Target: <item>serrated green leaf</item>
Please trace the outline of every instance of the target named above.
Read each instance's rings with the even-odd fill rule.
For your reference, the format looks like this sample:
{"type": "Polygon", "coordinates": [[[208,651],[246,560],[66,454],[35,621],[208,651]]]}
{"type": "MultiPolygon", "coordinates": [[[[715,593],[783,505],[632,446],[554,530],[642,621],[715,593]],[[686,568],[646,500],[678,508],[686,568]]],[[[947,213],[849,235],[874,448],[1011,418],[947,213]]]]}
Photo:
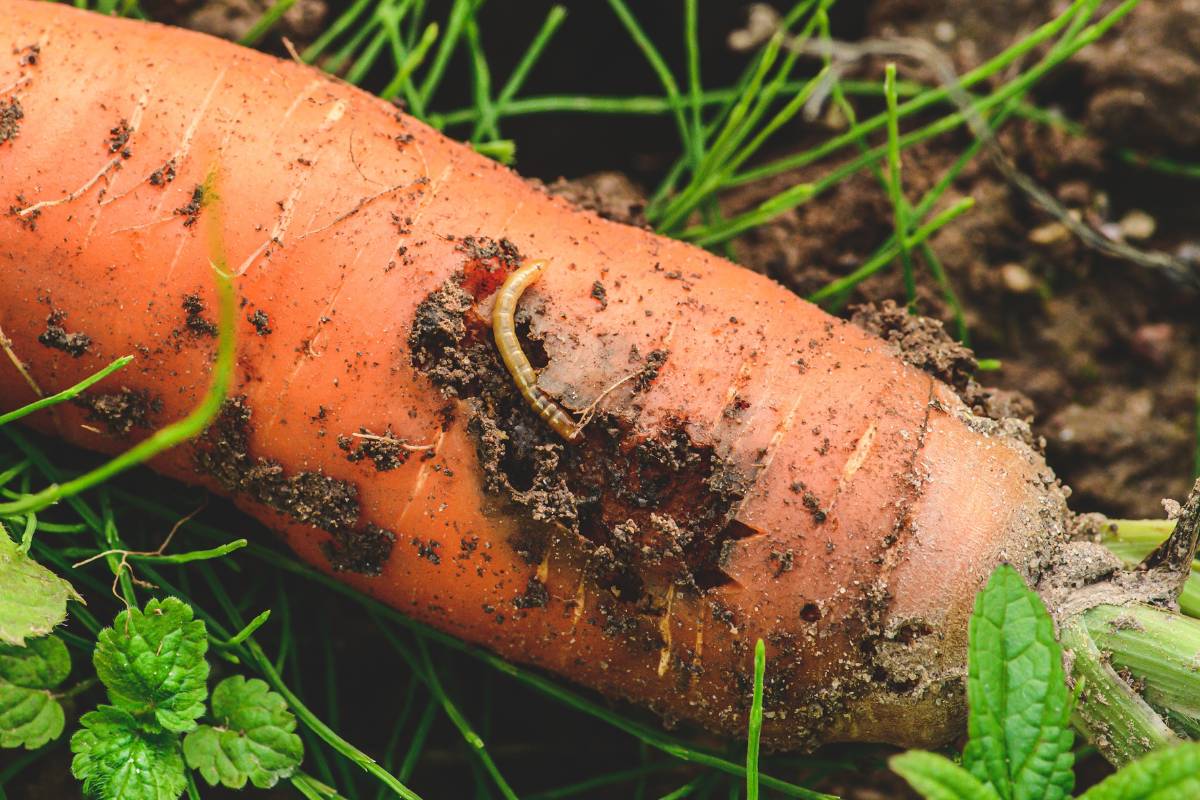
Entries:
{"type": "Polygon", "coordinates": [[[192,608],[177,599],[169,597],[162,601],[150,600],[143,611],[132,609],[119,613],[112,628],[101,630],[93,659],[97,674],[106,687],[111,701],[117,707],[139,716],[152,716],[167,731],[184,732],[196,729],[196,721],[204,712],[209,667],[205,658],[207,640],[204,623],[193,619],[192,608]]]}
{"type": "Polygon", "coordinates": [[[63,709],[51,690],[58,686],[70,673],[70,656],[62,641],[54,637],[30,640],[26,648],[0,644],[0,747],[36,749],[61,735],[65,721],[63,709]]]}
{"type": "Polygon", "coordinates": [[[97,710],[84,715],[80,720],[82,727],[71,737],[72,773],[82,781],[86,794],[101,800],[177,800],[186,788],[186,778],[177,735],[168,732],[147,730],[128,712],[109,706],[101,706],[97,710]]]}
{"type": "Polygon", "coordinates": [[[1009,565],[1001,565],[976,600],[969,631],[968,680],[968,739],[963,760],[974,777],[992,786],[1003,800],[1061,800],[1068,797],[1074,785],[1072,745],[1074,734],[1069,724],[1071,698],[1065,682],[1061,648],[1056,640],[1053,623],[1040,598],[1026,586],[1022,577],[1009,565]]]}
{"type": "Polygon", "coordinates": [[[1078,800],[1194,800],[1200,796],[1200,743],[1186,743],[1172,748],[1156,751],[1124,767],[1084,793],[1078,800]]]}
{"type": "Polygon", "coordinates": [[[59,577],[24,553],[0,525],[0,585],[4,588],[0,595],[0,643],[22,646],[26,639],[44,636],[65,620],[67,599],[83,602],[70,583],[59,577]]]}
{"type": "Polygon", "coordinates": [[[891,758],[889,762],[891,769],[901,776],[927,800],[997,800],[997,794],[990,786],[982,783],[968,771],[941,755],[915,750],[891,758]]]}
{"type": "Polygon", "coordinates": [[[270,788],[280,780],[291,776],[303,758],[303,746],[300,737],[294,733],[296,722],[282,697],[270,691],[266,683],[258,679],[247,680],[240,675],[223,680],[213,691],[211,705],[218,726],[204,725],[185,736],[183,748],[187,764],[198,771],[210,785],[222,784],[230,788],[242,788],[248,780],[259,788],[270,788]]]}

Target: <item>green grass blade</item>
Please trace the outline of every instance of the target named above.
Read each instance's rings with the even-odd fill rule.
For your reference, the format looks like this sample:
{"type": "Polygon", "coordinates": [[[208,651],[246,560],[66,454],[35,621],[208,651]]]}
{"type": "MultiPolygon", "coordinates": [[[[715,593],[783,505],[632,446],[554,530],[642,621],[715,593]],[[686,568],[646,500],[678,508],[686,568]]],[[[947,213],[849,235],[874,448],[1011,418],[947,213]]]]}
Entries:
{"type": "Polygon", "coordinates": [[[278,0],[262,14],[248,32],[239,40],[239,44],[250,47],[258,44],[261,40],[278,22],[287,11],[295,4],[296,0],[278,0]]]}
{"type": "MultiPolygon", "coordinates": [[[[115,360],[99,371],[69,388],[50,396],[42,398],[13,411],[0,415],[0,427],[40,410],[72,399],[116,371],[133,361],[134,356],[123,356],[115,360]]],[[[1,485],[7,481],[0,481],[1,485]]]]}
{"type": "Polygon", "coordinates": [[[759,755],[763,718],[763,702],[765,667],[765,644],[760,638],[756,645],[754,657],[754,676],[752,702],[749,717],[746,762],[746,800],[759,800],[759,755]]]}

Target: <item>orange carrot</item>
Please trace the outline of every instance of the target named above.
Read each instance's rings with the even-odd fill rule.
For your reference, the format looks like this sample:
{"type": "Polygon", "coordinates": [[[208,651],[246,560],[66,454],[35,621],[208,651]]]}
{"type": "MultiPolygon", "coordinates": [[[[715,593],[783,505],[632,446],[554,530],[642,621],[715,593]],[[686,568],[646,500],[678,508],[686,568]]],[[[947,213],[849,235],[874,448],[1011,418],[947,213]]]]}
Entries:
{"type": "Polygon", "coordinates": [[[1029,574],[1064,531],[1065,503],[1041,457],[971,414],[950,388],[900,362],[880,340],[827,315],[773,282],[696,248],[581,212],[375,98],[313,70],[181,30],[91,15],[53,4],[5,0],[0,30],[0,164],[0,329],[31,378],[0,362],[0,406],[13,407],[76,382],[121,354],[136,354],[135,363],[90,390],[81,404],[35,415],[33,424],[81,446],[111,452],[187,412],[205,390],[215,343],[207,245],[210,164],[221,165],[221,231],[243,306],[235,386],[220,418],[202,437],[153,461],[157,471],[224,493],[276,530],[301,557],[405,613],[509,657],[728,735],[744,732],[755,641],[767,641],[765,745],[791,748],[838,740],[883,740],[906,745],[941,744],[961,730],[967,620],[974,594],[997,561],[1009,560],[1029,574]],[[536,373],[530,392],[576,422],[579,435],[561,437],[526,399],[502,361],[490,324],[498,288],[527,259],[550,265],[515,299],[514,330],[536,373]],[[37,63],[5,54],[38,45],[37,63]]]}

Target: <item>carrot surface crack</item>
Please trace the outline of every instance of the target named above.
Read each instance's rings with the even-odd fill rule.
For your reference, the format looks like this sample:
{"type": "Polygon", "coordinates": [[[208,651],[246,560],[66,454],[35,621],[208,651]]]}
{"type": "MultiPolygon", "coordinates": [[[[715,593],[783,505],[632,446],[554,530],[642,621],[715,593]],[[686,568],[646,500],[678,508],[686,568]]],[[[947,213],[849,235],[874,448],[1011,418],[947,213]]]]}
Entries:
{"type": "Polygon", "coordinates": [[[554,430],[570,443],[581,440],[581,430],[566,411],[536,386],[537,374],[521,348],[515,329],[515,312],[517,304],[526,288],[540,277],[547,264],[544,260],[529,260],[507,278],[498,291],[492,314],[492,323],[495,341],[499,353],[522,395],[542,419],[554,430]]]}

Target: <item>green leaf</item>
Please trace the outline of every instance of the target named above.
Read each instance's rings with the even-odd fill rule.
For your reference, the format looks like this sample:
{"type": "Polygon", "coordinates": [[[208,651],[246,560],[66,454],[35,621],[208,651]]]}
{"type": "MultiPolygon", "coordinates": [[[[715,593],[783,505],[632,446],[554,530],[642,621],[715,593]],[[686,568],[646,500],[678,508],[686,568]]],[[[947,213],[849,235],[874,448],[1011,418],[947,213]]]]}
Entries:
{"type": "Polygon", "coordinates": [[[65,620],[67,599],[83,602],[70,584],[28,556],[0,525],[0,586],[4,587],[0,595],[0,643],[22,646],[26,639],[44,636],[65,620]]]}
{"type": "Polygon", "coordinates": [[[138,716],[151,716],[167,731],[184,732],[196,729],[196,721],[204,712],[209,667],[205,657],[207,640],[204,622],[194,619],[191,607],[172,596],[162,601],[151,600],[142,611],[131,609],[118,614],[112,628],[101,630],[93,659],[97,674],[106,687],[111,701],[116,706],[138,716]]]}
{"type": "Polygon", "coordinates": [[[900,775],[927,800],[995,800],[998,796],[991,786],[982,783],[968,771],[941,755],[917,750],[913,750],[891,758],[889,764],[893,771],[900,775]]]}
{"type": "Polygon", "coordinates": [[[1185,743],[1176,747],[1155,751],[1140,759],[1127,765],[1084,793],[1078,800],[1194,800],[1200,796],[1200,743],[1185,743]]]}
{"type": "Polygon", "coordinates": [[[1065,682],[1061,648],[1056,640],[1053,622],[1039,597],[1026,586],[1022,577],[1009,565],[1001,565],[977,598],[969,629],[968,680],[968,739],[963,760],[974,777],[992,786],[1003,800],[1063,800],[1073,789],[1073,730],[1068,726],[1072,700],[1065,682]]]}
{"type": "Polygon", "coordinates": [[[72,773],[82,781],[86,794],[101,800],[177,800],[186,788],[184,766],[177,735],[168,732],[148,730],[126,711],[110,706],[103,706],[86,714],[80,720],[82,727],[71,737],[72,773]]]}
{"type": "Polygon", "coordinates": [[[263,680],[233,676],[219,683],[212,695],[212,709],[217,726],[204,725],[184,737],[183,750],[187,764],[198,771],[210,785],[222,784],[230,788],[242,788],[248,780],[257,788],[271,788],[281,779],[292,776],[304,756],[301,738],[294,733],[296,722],[282,697],[271,691],[263,680]]]}
{"type": "Polygon", "coordinates": [[[65,721],[63,708],[52,692],[70,673],[70,658],[65,644],[54,636],[30,640],[26,648],[0,644],[0,747],[35,749],[56,738],[62,733],[65,721]]]}

